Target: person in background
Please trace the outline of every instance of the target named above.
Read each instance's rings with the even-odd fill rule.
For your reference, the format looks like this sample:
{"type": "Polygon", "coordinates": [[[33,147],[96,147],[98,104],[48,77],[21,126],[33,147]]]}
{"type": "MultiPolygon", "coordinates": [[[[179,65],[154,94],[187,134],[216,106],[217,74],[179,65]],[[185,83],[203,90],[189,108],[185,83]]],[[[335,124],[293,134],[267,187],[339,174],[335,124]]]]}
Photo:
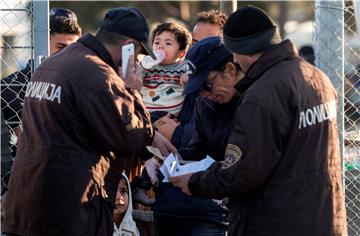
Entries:
{"type": "Polygon", "coordinates": [[[18,149],[9,183],[9,189],[4,198],[3,207],[5,214],[2,229],[4,233],[19,235],[102,235],[113,235],[113,221],[112,216],[116,190],[124,169],[128,169],[134,161],[135,154],[145,146],[150,145],[159,148],[163,155],[178,151],[163,136],[153,131],[150,120],[150,116],[143,104],[140,92],[142,81],[140,74],[140,66],[133,61],[136,55],[129,57],[126,76],[121,76],[121,48],[125,45],[132,43],[138,47],[147,48],[149,29],[144,16],[138,9],[131,7],[122,7],[108,10],[95,35],[87,34],[83,36],[76,42],[45,60],[36,70],[27,87],[22,118],[23,124],[23,131],[19,141],[18,149]]]}
{"type": "Polygon", "coordinates": [[[226,14],[220,11],[216,10],[212,10],[208,11],[204,11],[200,12],[197,14],[197,18],[192,31],[192,42],[193,44],[197,42],[206,37],[213,36],[222,36],[223,28],[227,20],[227,18],[226,14]]]}
{"type": "MultiPolygon", "coordinates": [[[[337,98],[336,91],[330,81],[324,73],[298,56],[295,48],[289,39],[282,41],[275,23],[265,12],[256,7],[248,6],[238,10],[230,16],[224,28],[224,44],[233,54],[234,60],[246,74],[234,87],[242,95],[235,114],[223,161],[213,164],[208,170],[174,177],[169,180],[185,193],[196,197],[219,198],[229,197],[229,235],[347,235],[346,212],[343,192],[338,131],[336,122],[337,98]]],[[[207,87],[217,88],[216,73],[210,73],[207,87]]],[[[215,101],[223,100],[224,96],[208,96],[215,101]]]]}
{"type": "Polygon", "coordinates": [[[62,8],[55,8],[50,9],[50,22],[49,20],[50,26],[50,56],[64,48],[77,40],[81,36],[82,30],[78,22],[78,18],[74,12],[68,9],[62,8]]]}
{"type": "Polygon", "coordinates": [[[140,236],[139,232],[135,222],[132,217],[133,209],[131,189],[129,181],[126,175],[123,173],[118,185],[117,188],[115,200],[115,204],[113,213],[114,229],[113,236],[140,236]]]}
{"type": "MultiPolygon", "coordinates": [[[[150,113],[152,121],[154,125],[164,137],[171,141],[171,137],[166,132],[162,132],[162,127],[157,127],[160,123],[159,118],[163,117],[176,118],[181,110],[184,100],[183,92],[184,86],[187,80],[187,75],[189,67],[184,58],[191,43],[191,36],[187,29],[179,24],[175,23],[161,23],[153,30],[152,47],[154,51],[161,51],[165,54],[163,60],[157,65],[148,69],[143,68],[143,85],[141,92],[143,96],[144,104],[150,113]]],[[[154,203],[155,199],[149,197],[145,192],[151,188],[151,183],[158,184],[154,180],[154,176],[157,172],[153,172],[148,168],[150,164],[156,164],[156,158],[151,158],[145,162],[145,168],[142,174],[137,181],[133,181],[134,191],[134,200],[145,205],[150,205],[154,203]]]]}
{"type": "Polygon", "coordinates": [[[8,181],[4,179],[3,179],[9,171],[11,169],[12,161],[11,151],[10,147],[9,138],[10,134],[7,126],[3,117],[2,111],[0,111],[1,115],[1,150],[0,148],[1,156],[1,196],[5,193],[7,189],[7,185],[8,181]]]}
{"type": "Polygon", "coordinates": [[[306,60],[308,62],[313,65],[315,65],[315,55],[313,46],[309,45],[306,45],[302,46],[299,50],[299,56],[300,56],[306,60]]]}

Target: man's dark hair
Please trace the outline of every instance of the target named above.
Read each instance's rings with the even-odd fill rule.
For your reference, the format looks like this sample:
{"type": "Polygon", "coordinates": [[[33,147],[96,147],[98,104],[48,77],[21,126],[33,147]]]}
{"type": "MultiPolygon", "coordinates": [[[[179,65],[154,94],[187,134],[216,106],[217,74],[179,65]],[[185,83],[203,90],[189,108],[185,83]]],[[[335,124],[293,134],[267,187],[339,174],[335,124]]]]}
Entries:
{"type": "Polygon", "coordinates": [[[198,13],[196,21],[194,25],[198,23],[203,23],[214,24],[219,25],[222,30],[228,18],[226,14],[220,11],[216,10],[211,10],[209,11],[203,11],[198,13]]]}
{"type": "Polygon", "coordinates": [[[176,39],[179,44],[180,45],[179,50],[184,50],[186,51],[189,47],[191,43],[191,35],[189,31],[183,26],[179,24],[175,23],[162,23],[157,26],[153,31],[152,42],[153,43],[156,36],[164,32],[170,32],[174,34],[176,39]]]}
{"type": "Polygon", "coordinates": [[[229,62],[233,62],[236,65],[233,60],[233,55],[229,55],[229,56],[219,63],[212,68],[211,71],[223,71],[225,69],[225,65],[229,62]]]}
{"type": "Polygon", "coordinates": [[[69,34],[74,35],[81,36],[82,30],[80,26],[77,21],[71,19],[66,17],[50,17],[50,34],[69,34]]]}
{"type": "Polygon", "coordinates": [[[239,64],[235,63],[234,60],[233,55],[229,55],[229,56],[219,63],[212,68],[211,71],[218,71],[223,72],[225,69],[226,64],[229,62],[230,62],[235,65],[236,69],[236,71],[237,73],[241,71],[242,71],[242,70],[239,64]]]}

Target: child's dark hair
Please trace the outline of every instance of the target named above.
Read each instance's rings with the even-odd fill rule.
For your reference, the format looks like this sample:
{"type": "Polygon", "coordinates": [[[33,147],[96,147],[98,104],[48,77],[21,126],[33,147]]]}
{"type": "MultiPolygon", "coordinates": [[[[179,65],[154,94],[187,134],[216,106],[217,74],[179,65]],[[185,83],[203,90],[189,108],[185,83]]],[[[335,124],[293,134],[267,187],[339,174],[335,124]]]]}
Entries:
{"type": "Polygon", "coordinates": [[[162,23],[157,26],[153,31],[152,42],[153,43],[156,36],[164,32],[170,32],[174,34],[176,39],[179,44],[180,45],[179,50],[183,50],[187,51],[191,43],[191,35],[189,31],[183,26],[179,24],[175,23],[162,23]]]}

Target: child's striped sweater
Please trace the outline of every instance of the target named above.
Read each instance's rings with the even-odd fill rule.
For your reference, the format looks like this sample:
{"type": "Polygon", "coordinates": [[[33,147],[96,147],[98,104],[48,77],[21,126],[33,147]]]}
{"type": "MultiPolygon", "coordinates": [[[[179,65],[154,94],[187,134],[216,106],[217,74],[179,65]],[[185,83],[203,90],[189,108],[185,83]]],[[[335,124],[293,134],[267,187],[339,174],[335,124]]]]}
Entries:
{"type": "Polygon", "coordinates": [[[141,92],[143,96],[143,100],[145,105],[149,112],[160,111],[164,111],[173,114],[177,116],[181,109],[184,101],[183,90],[184,89],[182,85],[180,85],[180,76],[188,71],[188,66],[185,61],[181,61],[175,64],[163,66],[162,65],[158,65],[153,68],[149,70],[143,68],[143,86],[141,92]]]}

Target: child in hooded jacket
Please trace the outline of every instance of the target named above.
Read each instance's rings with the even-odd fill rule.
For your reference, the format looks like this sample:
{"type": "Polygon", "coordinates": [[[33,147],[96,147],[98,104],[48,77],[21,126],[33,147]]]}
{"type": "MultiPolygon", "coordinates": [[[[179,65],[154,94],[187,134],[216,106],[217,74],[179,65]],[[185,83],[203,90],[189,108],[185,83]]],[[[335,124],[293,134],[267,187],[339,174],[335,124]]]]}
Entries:
{"type": "Polygon", "coordinates": [[[134,220],[132,216],[133,210],[131,190],[130,184],[127,176],[123,173],[121,180],[119,182],[117,189],[115,203],[115,207],[113,212],[114,230],[113,236],[140,236],[138,229],[134,220]]]}

